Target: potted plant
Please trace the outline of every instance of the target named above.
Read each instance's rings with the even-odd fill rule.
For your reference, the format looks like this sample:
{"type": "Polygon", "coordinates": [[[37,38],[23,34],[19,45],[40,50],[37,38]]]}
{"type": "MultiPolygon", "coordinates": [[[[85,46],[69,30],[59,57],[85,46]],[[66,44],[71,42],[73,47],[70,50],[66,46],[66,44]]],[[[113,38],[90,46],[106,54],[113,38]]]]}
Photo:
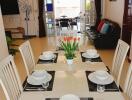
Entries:
{"type": "Polygon", "coordinates": [[[64,37],[63,41],[61,41],[61,48],[64,49],[66,60],[67,58],[67,63],[70,64],[74,63],[73,62],[73,58],[75,57],[75,51],[78,49],[79,45],[78,46],[80,38],[72,37],[64,37]]]}
{"type": "Polygon", "coordinates": [[[8,45],[9,54],[15,55],[16,53],[17,51],[18,53],[18,50],[14,48],[11,47],[13,46],[19,46],[12,43],[13,41],[13,39],[11,37],[7,36],[6,35],[7,47],[8,45]]]}

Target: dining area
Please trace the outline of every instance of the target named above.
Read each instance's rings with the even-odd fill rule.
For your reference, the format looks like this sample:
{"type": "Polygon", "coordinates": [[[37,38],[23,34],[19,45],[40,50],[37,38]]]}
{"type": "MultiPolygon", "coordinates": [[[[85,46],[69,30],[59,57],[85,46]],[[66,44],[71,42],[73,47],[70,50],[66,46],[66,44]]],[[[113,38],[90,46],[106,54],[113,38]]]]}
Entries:
{"type": "Polygon", "coordinates": [[[13,56],[10,55],[2,61],[0,63],[0,84],[2,88],[5,95],[6,100],[132,100],[132,94],[131,96],[132,88],[132,64],[130,64],[127,73],[126,80],[123,87],[120,86],[120,81],[122,80],[121,73],[123,69],[123,65],[128,51],[129,49],[129,45],[123,41],[119,39],[117,46],[114,53],[112,64],[112,70],[104,63],[100,55],[101,55],[96,48],[89,48],[83,47],[85,43],[79,43],[85,39],[79,36],[75,36],[68,35],[70,36],[62,36],[58,40],[60,48],[56,48],[52,49],[43,50],[38,57],[37,61],[34,60],[34,55],[30,41],[26,41],[19,46],[19,50],[23,60],[26,76],[25,80],[22,82],[14,60],[13,56]]]}
{"type": "Polygon", "coordinates": [[[68,18],[70,17],[63,15],[65,16],[60,16],[60,18],[56,18],[55,20],[56,26],[58,26],[62,31],[63,28],[72,29],[73,30],[74,26],[77,31],[79,28],[78,29],[79,25],[78,27],[79,21],[80,18],[78,17],[68,18]]]}

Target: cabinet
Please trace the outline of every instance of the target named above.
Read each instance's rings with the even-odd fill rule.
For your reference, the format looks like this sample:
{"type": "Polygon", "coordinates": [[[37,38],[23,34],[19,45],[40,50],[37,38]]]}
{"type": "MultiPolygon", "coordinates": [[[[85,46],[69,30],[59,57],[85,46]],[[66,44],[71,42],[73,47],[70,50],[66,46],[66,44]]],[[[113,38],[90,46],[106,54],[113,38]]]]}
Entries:
{"type": "Polygon", "coordinates": [[[24,34],[25,36],[25,32],[24,28],[20,27],[16,27],[18,28],[5,28],[5,31],[10,31],[11,33],[12,38],[23,38],[24,34]]]}
{"type": "MultiPolygon", "coordinates": [[[[131,46],[132,46],[132,45],[131,41],[132,41],[131,35],[132,31],[132,0],[125,0],[124,14],[123,19],[122,33],[122,40],[123,40],[129,44],[131,46]]],[[[132,47],[131,48],[130,46],[130,50],[128,54],[128,55],[131,61],[132,59],[131,54],[132,56],[131,52],[132,54],[132,48],[131,50],[132,47]]]]}

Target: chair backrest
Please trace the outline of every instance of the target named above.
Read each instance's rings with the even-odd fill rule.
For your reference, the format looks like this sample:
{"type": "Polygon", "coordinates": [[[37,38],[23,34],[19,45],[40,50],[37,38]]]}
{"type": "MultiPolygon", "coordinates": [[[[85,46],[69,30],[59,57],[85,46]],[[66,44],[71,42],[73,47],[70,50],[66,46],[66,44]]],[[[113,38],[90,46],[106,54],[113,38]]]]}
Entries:
{"type": "Polygon", "coordinates": [[[23,59],[25,67],[27,74],[28,75],[30,75],[34,69],[35,65],[34,57],[33,54],[31,46],[29,41],[28,41],[24,42],[24,43],[20,45],[19,49],[23,59]]]}
{"type": "Polygon", "coordinates": [[[72,19],[71,20],[70,25],[77,25],[77,18],[76,17],[72,19]]]}
{"type": "Polygon", "coordinates": [[[19,75],[18,74],[15,63],[14,62],[13,57],[10,55],[2,61],[0,63],[0,78],[1,78],[3,82],[2,86],[4,83],[4,91],[6,94],[7,98],[10,98],[12,100],[18,100],[18,99],[20,96],[22,92],[23,91],[22,86],[19,75]]]}
{"type": "Polygon", "coordinates": [[[69,25],[69,19],[60,19],[59,23],[60,25],[60,27],[68,27],[69,25]]]}
{"type": "Polygon", "coordinates": [[[131,63],[128,70],[125,83],[124,88],[124,93],[126,93],[127,97],[128,95],[129,100],[132,100],[132,61],[131,63]]]}
{"type": "Polygon", "coordinates": [[[114,77],[118,86],[119,86],[120,79],[121,73],[125,59],[129,48],[129,45],[123,41],[119,39],[118,42],[115,52],[113,60],[112,69],[112,74],[114,77]]]}

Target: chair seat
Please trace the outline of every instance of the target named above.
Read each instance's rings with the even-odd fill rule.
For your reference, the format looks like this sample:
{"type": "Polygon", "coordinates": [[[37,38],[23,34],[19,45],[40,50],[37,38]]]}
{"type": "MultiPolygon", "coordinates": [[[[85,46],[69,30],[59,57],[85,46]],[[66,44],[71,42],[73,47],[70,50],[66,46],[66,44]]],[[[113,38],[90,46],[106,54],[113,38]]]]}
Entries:
{"type": "Polygon", "coordinates": [[[70,25],[77,25],[77,22],[71,22],[70,25]]]}

